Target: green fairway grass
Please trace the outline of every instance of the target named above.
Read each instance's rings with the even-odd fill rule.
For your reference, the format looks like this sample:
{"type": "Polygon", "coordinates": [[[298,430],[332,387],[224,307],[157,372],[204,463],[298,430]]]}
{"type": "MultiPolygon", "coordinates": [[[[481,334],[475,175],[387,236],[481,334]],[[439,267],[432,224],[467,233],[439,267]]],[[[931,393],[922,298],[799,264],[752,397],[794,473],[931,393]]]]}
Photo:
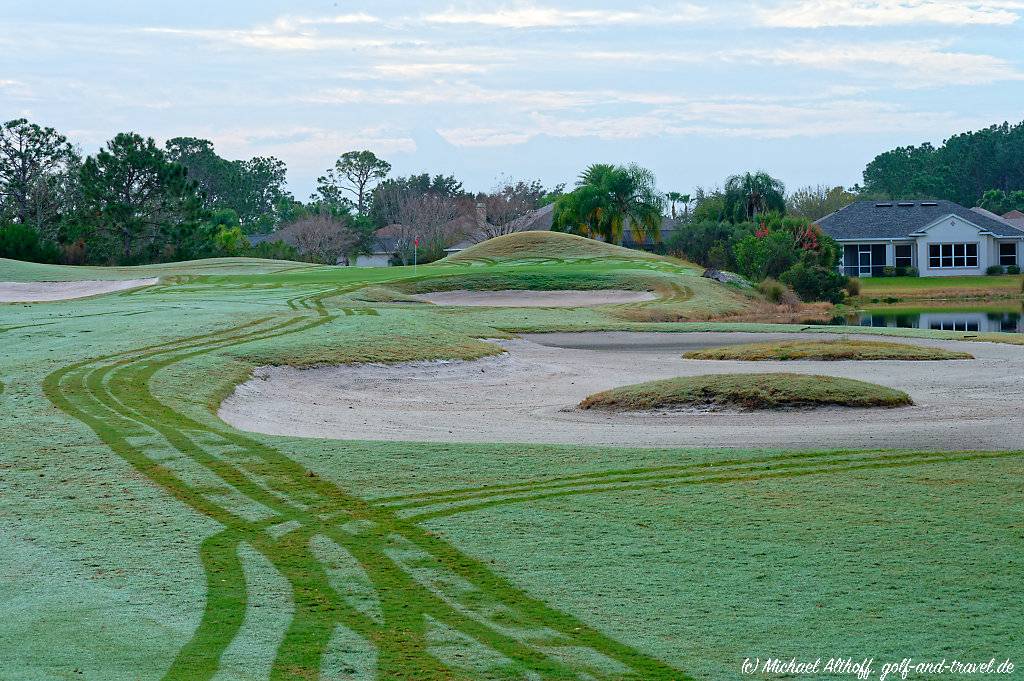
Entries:
{"type": "Polygon", "coordinates": [[[743,344],[693,351],[683,354],[686,359],[711,360],[765,361],[793,361],[806,360],[829,361],[856,360],[864,361],[891,360],[918,361],[964,359],[974,359],[969,353],[952,351],[941,348],[886,342],[845,339],[823,340],[791,341],[743,344]]]}
{"type": "Polygon", "coordinates": [[[712,409],[731,407],[753,410],[770,409],[811,408],[829,406],[859,407],[898,407],[912,404],[910,397],[903,392],[870,383],[838,377],[783,373],[759,374],[717,374],[679,377],[614,388],[589,396],[580,403],[580,408],[625,411],[683,408],[712,409]]]}
{"type": "MultiPolygon", "coordinates": [[[[535,244],[552,262],[504,260],[407,268],[357,269],[245,260],[203,261],[147,268],[67,269],[0,261],[0,280],[110,279],[161,276],[161,286],[74,301],[0,307],[0,679],[447,679],[451,678],[636,679],[736,678],[746,656],[911,655],[1011,656],[1020,650],[1019,623],[1024,617],[1020,481],[1024,468],[1021,452],[826,451],[806,453],[310,440],[239,433],[216,418],[215,408],[257,365],[482,358],[502,351],[483,339],[544,330],[800,330],[805,327],[716,323],[707,318],[745,305],[744,294],[706,279],[685,263],[648,256],[566,258],[535,244]],[[688,321],[665,324],[631,321],[612,308],[546,310],[442,308],[400,300],[418,282],[479,271],[522,281],[655,282],[659,305],[688,321]]],[[[870,329],[872,333],[958,339],[952,332],[870,329]]]]}

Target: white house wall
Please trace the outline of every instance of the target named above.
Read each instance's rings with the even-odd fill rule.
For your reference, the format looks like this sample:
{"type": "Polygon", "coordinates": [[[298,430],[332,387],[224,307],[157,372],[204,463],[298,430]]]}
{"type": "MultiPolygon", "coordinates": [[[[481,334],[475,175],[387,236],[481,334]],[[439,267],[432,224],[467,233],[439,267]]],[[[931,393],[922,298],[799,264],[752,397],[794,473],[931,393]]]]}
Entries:
{"type": "Polygon", "coordinates": [[[390,255],[382,254],[374,254],[372,255],[361,255],[356,258],[355,265],[358,267],[387,267],[390,263],[390,255]]]}
{"type": "Polygon", "coordinates": [[[950,215],[930,227],[923,236],[917,237],[917,248],[918,268],[921,276],[974,276],[985,273],[986,268],[998,262],[996,241],[991,236],[980,233],[976,226],[954,215],[950,215]],[[955,268],[942,268],[932,269],[929,265],[929,243],[978,243],[979,267],[955,268]]]}

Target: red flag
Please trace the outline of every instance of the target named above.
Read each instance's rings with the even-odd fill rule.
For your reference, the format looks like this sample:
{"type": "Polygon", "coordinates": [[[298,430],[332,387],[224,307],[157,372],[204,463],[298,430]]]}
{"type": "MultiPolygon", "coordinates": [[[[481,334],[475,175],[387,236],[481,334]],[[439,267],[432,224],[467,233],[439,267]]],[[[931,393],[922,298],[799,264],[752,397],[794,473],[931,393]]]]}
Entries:
{"type": "Polygon", "coordinates": [[[414,244],[417,248],[419,243],[419,238],[417,235],[414,239],[414,244]]]}

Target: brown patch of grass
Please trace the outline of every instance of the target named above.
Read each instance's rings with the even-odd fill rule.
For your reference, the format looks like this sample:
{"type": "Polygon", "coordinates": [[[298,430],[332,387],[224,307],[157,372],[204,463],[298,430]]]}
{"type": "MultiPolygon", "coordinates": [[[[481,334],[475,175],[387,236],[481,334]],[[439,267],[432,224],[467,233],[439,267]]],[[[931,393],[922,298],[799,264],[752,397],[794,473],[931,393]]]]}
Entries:
{"type": "Polygon", "coordinates": [[[775,304],[762,300],[753,300],[743,310],[734,314],[714,317],[714,321],[786,324],[803,324],[826,323],[834,317],[834,306],[830,303],[824,302],[792,304],[775,304]]]}

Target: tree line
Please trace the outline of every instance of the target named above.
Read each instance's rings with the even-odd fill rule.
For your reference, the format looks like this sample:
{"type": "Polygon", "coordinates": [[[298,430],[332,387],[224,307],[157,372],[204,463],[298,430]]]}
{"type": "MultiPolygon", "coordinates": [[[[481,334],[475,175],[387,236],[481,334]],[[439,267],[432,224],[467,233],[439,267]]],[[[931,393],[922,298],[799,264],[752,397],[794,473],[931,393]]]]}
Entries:
{"type": "Polygon", "coordinates": [[[273,156],[231,161],[220,156],[211,141],[190,137],[171,138],[163,146],[134,132],[119,133],[93,154],[84,157],[59,131],[20,118],[0,124],[0,257],[70,264],[135,264],[223,256],[250,256],[309,260],[331,264],[374,249],[375,231],[388,226],[408,232],[408,238],[400,238],[399,259],[410,259],[414,235],[419,237],[426,260],[442,256],[456,219],[471,219],[482,205],[499,225],[484,221],[482,232],[494,231],[557,196],[562,188],[545,188],[539,181],[503,180],[493,191],[471,194],[455,176],[429,173],[390,178],[391,165],[368,150],[344,152],[317,180],[316,189],[306,202],[297,199],[286,189],[286,164],[273,156]],[[270,235],[266,239],[250,240],[251,235],[270,235]]]}
{"type": "Polygon", "coordinates": [[[867,166],[863,174],[863,185],[854,189],[863,196],[897,199],[929,198],[950,200],[969,207],[981,204],[987,192],[994,191],[1006,194],[1024,190],[1024,122],[1012,125],[1005,122],[982,129],[954,135],[937,146],[928,143],[899,147],[876,156],[867,166]]]}
{"type": "Polygon", "coordinates": [[[0,256],[63,263],[128,264],[231,255],[301,259],[332,264],[373,250],[378,239],[386,237],[398,264],[411,262],[416,241],[421,263],[440,258],[453,241],[486,239],[523,228],[528,214],[552,202],[552,228],[615,243],[627,241],[669,250],[706,266],[737,271],[755,280],[779,278],[802,290],[805,298],[833,300],[843,283],[832,276],[839,249],[812,223],[860,198],[944,198],[1002,213],[1024,209],[1024,125],[1004,124],[955,136],[938,146],[902,147],[879,155],[865,168],[863,186],[807,186],[788,193],[783,182],[760,170],[729,176],[721,186],[685,192],[660,192],[653,172],[637,165],[593,164],[584,170],[573,187],[545,187],[540,181],[502,179],[490,192],[470,193],[454,175],[426,173],[393,178],[390,163],[367,150],[345,152],[319,178],[308,201],[299,201],[286,188],[286,164],[273,156],[231,161],[220,156],[210,141],[191,137],[173,138],[162,146],[136,133],[119,133],[94,154],[83,157],[60,132],[19,118],[0,125],[0,256]],[[251,247],[250,235],[270,235],[251,247]]]}

